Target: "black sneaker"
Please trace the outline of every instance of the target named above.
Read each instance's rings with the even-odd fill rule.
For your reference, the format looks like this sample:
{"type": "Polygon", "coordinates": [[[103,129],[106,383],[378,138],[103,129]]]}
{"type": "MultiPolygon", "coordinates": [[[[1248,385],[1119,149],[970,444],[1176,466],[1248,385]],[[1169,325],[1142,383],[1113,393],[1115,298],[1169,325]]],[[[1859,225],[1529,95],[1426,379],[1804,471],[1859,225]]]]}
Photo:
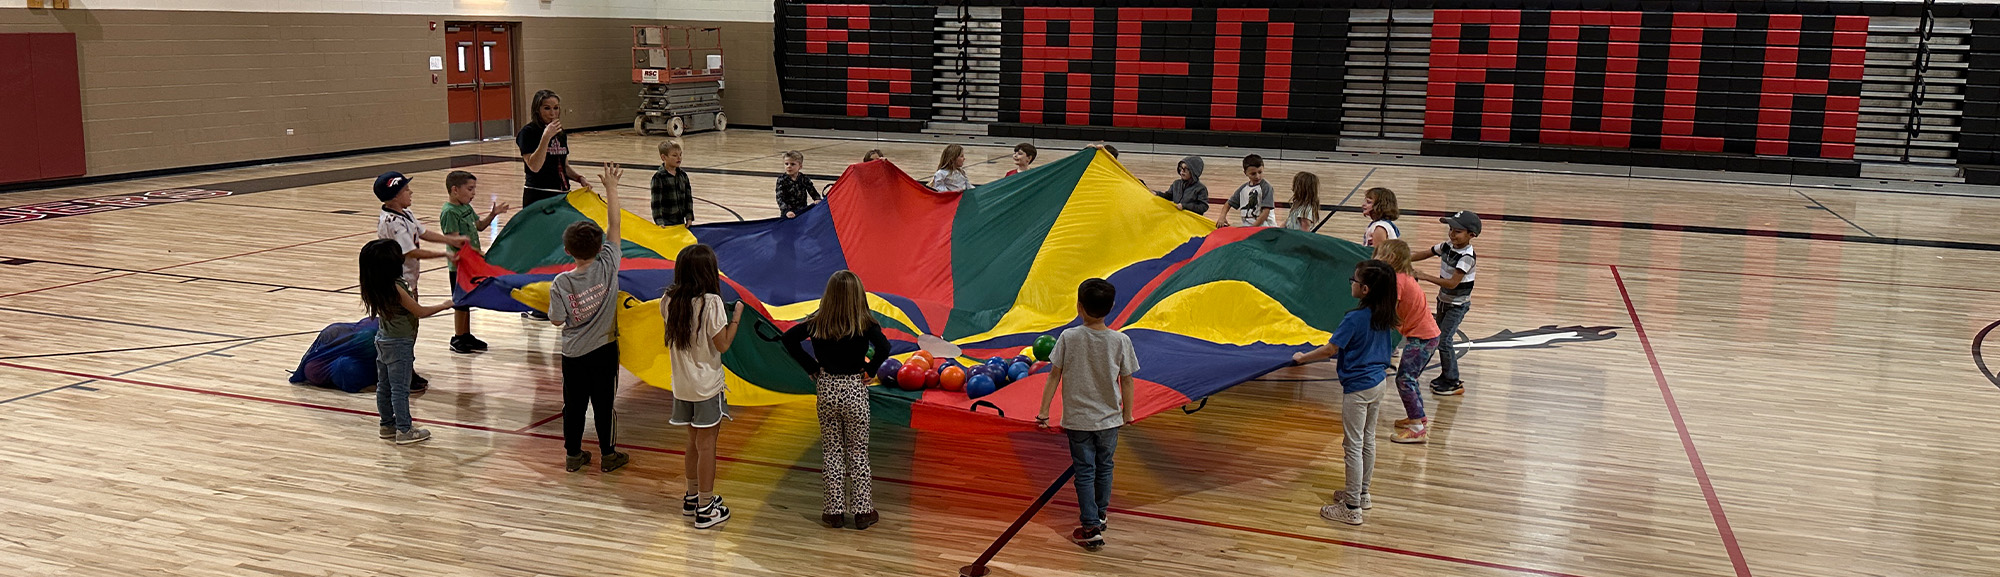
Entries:
{"type": "Polygon", "coordinates": [[[479,349],[475,348],[467,340],[470,335],[459,335],[451,338],[449,342],[450,349],[453,353],[462,354],[468,354],[478,352],[479,349]]]}
{"type": "Polygon", "coordinates": [[[539,311],[533,310],[521,313],[522,318],[537,321],[545,322],[550,320],[546,313],[539,311]]]}
{"type": "Polygon", "coordinates": [[[686,494],[683,499],[682,514],[685,516],[696,516],[698,507],[698,495],[694,494],[686,494]]]}
{"type": "Polygon", "coordinates": [[[601,464],[601,472],[607,473],[612,472],[624,466],[629,463],[629,455],[622,452],[608,452],[604,454],[601,464]]]}
{"type": "Polygon", "coordinates": [[[723,504],[723,499],[717,496],[705,507],[695,513],[695,528],[700,529],[706,529],[714,527],[730,519],[730,509],[723,504]]]}
{"type": "Polygon", "coordinates": [[[1070,539],[1073,543],[1085,547],[1086,549],[1095,550],[1104,546],[1104,539],[1101,530],[1095,527],[1079,527],[1071,534],[1070,539]]]}
{"type": "Polygon", "coordinates": [[[475,336],[468,333],[462,336],[471,350],[483,352],[489,349],[488,344],[475,336]]]}
{"type": "Polygon", "coordinates": [[[1431,382],[1431,388],[1434,394],[1440,396],[1453,396],[1462,395],[1464,391],[1461,382],[1456,380],[1446,381],[1439,379],[1431,382]]]}
{"type": "Polygon", "coordinates": [[[566,463],[565,467],[567,472],[576,472],[586,465],[591,462],[591,453],[585,451],[577,454],[566,457],[566,463]]]}
{"type": "Polygon", "coordinates": [[[413,372],[411,378],[409,389],[412,394],[427,391],[429,382],[428,380],[420,375],[413,372]]]}

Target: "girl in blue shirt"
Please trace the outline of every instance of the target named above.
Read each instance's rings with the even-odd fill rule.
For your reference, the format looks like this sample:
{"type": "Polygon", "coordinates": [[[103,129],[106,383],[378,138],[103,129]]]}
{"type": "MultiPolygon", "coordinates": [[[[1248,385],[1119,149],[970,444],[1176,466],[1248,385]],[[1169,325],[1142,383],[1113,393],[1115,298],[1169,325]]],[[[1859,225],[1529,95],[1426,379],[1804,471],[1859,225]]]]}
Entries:
{"type": "Polygon", "coordinates": [[[1345,461],[1345,489],[1334,492],[1335,503],[1321,508],[1322,517],[1354,525],[1363,524],[1362,510],[1373,507],[1368,488],[1374,466],[1375,437],[1384,381],[1397,326],[1395,270],[1382,261],[1372,259],[1358,264],[1350,281],[1350,294],[1360,300],[1360,306],[1346,314],[1327,344],[1310,351],[1294,354],[1293,361],[1299,365],[1337,356],[1337,372],[1343,388],[1343,418],[1345,461]]]}

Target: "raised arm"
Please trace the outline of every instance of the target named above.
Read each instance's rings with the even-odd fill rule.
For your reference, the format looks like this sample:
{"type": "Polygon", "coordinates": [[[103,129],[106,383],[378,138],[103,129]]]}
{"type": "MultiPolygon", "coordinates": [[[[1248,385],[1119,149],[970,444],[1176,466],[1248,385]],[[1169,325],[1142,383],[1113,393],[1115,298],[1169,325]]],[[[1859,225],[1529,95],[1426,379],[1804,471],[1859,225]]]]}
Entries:
{"type": "Polygon", "coordinates": [[[622,218],[622,211],[620,207],[618,189],[619,180],[622,175],[622,169],[614,162],[606,162],[603,166],[603,171],[600,177],[600,182],[604,188],[603,194],[607,207],[607,215],[606,238],[609,245],[615,249],[621,248],[622,234],[621,224],[622,218]]]}

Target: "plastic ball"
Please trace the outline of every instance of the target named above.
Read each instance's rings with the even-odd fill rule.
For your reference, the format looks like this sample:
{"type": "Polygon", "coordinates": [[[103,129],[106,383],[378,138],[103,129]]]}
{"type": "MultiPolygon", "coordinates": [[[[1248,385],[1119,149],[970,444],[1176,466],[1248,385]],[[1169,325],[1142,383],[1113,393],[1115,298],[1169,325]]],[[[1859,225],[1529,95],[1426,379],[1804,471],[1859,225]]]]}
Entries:
{"type": "Polygon", "coordinates": [[[922,388],[931,389],[939,388],[941,376],[940,372],[933,369],[927,369],[925,372],[925,379],[922,388]]]}
{"type": "Polygon", "coordinates": [[[1009,381],[1017,381],[1029,375],[1031,370],[1030,364],[1022,362],[1017,362],[1009,367],[1009,381]]]}
{"type": "Polygon", "coordinates": [[[953,366],[949,366],[939,373],[939,385],[943,390],[955,392],[959,392],[964,390],[967,377],[965,370],[959,367],[953,366]]]}
{"type": "Polygon", "coordinates": [[[1044,361],[1033,363],[1030,368],[1031,374],[1036,374],[1048,371],[1051,363],[1044,361]]]}
{"type": "Polygon", "coordinates": [[[1012,364],[1027,364],[1032,365],[1035,361],[1034,359],[1026,355],[1019,355],[1008,361],[1010,368],[1012,364]]]}
{"type": "Polygon", "coordinates": [[[909,391],[920,390],[925,382],[925,369],[917,365],[911,364],[905,364],[898,372],[895,383],[898,388],[909,391]]]}
{"type": "Polygon", "coordinates": [[[894,359],[886,359],[880,366],[876,374],[879,381],[883,384],[894,384],[896,380],[896,376],[903,366],[901,362],[894,359]]]}
{"type": "Polygon", "coordinates": [[[1051,353],[1055,345],[1056,339],[1048,335],[1043,335],[1036,338],[1032,347],[1034,359],[1038,361],[1048,361],[1051,353]]]}
{"type": "Polygon", "coordinates": [[[927,366],[935,366],[938,359],[933,355],[927,351],[919,350],[912,355],[912,358],[922,358],[927,364],[927,366]]]}
{"type": "Polygon", "coordinates": [[[975,375],[967,380],[965,387],[967,393],[970,398],[980,398],[991,394],[999,389],[993,380],[985,375],[975,375]]]}

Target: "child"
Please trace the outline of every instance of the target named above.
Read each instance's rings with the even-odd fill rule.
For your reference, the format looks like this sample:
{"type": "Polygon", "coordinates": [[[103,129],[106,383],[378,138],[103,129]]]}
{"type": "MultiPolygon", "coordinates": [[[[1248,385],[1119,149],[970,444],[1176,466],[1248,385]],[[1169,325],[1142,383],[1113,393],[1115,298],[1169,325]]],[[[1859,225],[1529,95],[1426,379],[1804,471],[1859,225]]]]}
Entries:
{"type": "Polygon", "coordinates": [[[1171,184],[1168,190],[1157,195],[1173,202],[1181,209],[1198,215],[1204,214],[1208,208],[1208,191],[1204,183],[1199,180],[1203,170],[1203,161],[1197,156],[1183,157],[1177,166],[1178,179],[1171,184]]]}
{"type": "Polygon", "coordinates": [[[729,510],[714,492],[716,468],[716,443],[722,418],[728,417],[722,356],[734,340],[745,305],[739,305],[725,324],[726,306],[721,297],[717,259],[711,247],[697,243],[681,250],[675,260],[674,283],[665,289],[661,309],[664,321],[664,340],[669,352],[674,400],[669,424],[688,426],[688,442],[685,457],[686,492],[681,513],[695,518],[696,529],[710,528],[729,520],[729,510]]]}
{"type": "Polygon", "coordinates": [[[802,173],[804,158],[802,152],[795,150],[783,152],[785,174],[777,178],[776,196],[780,211],[784,218],[793,218],[803,213],[823,197],[809,177],[802,173]]]}
{"type": "Polygon", "coordinates": [[[962,146],[957,144],[951,144],[944,149],[941,155],[939,165],[931,180],[930,185],[934,190],[941,192],[957,192],[966,190],[971,187],[969,179],[964,170],[966,159],[962,146]]]}
{"type": "Polygon", "coordinates": [[[1427,441],[1429,419],[1426,414],[1417,380],[1438,345],[1440,331],[1434,318],[1426,308],[1424,291],[1412,273],[1410,249],[1404,241],[1391,238],[1376,247],[1374,258],[1383,261],[1396,271],[1398,332],[1403,336],[1396,383],[1398,392],[1406,411],[1406,418],[1395,421],[1396,428],[1391,440],[1396,443],[1421,444],[1427,441]]]}
{"type": "Polygon", "coordinates": [[[1395,194],[1389,188],[1375,187],[1364,192],[1363,215],[1371,219],[1364,232],[1363,246],[1374,247],[1387,240],[1400,238],[1400,231],[1394,222],[1400,215],[1395,194]]]}
{"type": "Polygon", "coordinates": [[[1320,218],[1320,203],[1318,193],[1319,180],[1315,173],[1301,172],[1295,176],[1292,186],[1292,194],[1288,216],[1284,226],[1291,229],[1311,232],[1320,218]]]}
{"type": "Polygon", "coordinates": [[[868,162],[876,160],[887,160],[886,156],[880,149],[871,149],[865,153],[862,162],[868,162]]]}
{"type": "Polygon", "coordinates": [[[616,163],[606,163],[600,179],[607,208],[606,226],[603,231],[588,219],[570,224],[563,233],[564,251],[575,260],[575,269],[560,274],[551,283],[548,315],[554,325],[561,328],[561,362],[564,404],[564,437],[567,471],[575,472],[591,461],[591,454],[581,449],[585,411],[594,408],[599,447],[603,455],[600,471],[610,473],[630,462],[628,455],[615,451],[615,397],[619,369],[616,323],[619,301],[618,271],[621,241],[621,211],[618,200],[618,181],[623,172],[616,163]]]}
{"type": "Polygon", "coordinates": [[[1015,165],[1014,169],[1007,172],[1004,176],[1011,176],[1028,169],[1037,158],[1037,150],[1035,146],[1029,143],[1020,143],[1015,146],[1013,150],[1012,159],[1015,165]]]}
{"type": "Polygon", "coordinates": [[[409,402],[414,350],[419,318],[430,316],[453,305],[450,301],[427,307],[416,302],[415,294],[401,277],[405,257],[398,242],[390,239],[377,239],[366,244],[360,252],[359,285],[363,303],[370,315],[378,320],[379,326],[375,339],[377,372],[376,400],[380,418],[379,438],[392,440],[400,446],[427,441],[431,436],[428,430],[413,428],[409,402]]]}
{"type": "MultiPolygon", "coordinates": [[[[442,210],[439,224],[445,233],[467,238],[466,246],[476,252],[481,250],[479,233],[486,230],[495,219],[511,209],[509,204],[496,201],[490,205],[488,214],[482,218],[469,204],[476,196],[477,178],[471,172],[453,171],[447,175],[445,182],[449,200],[442,210]]],[[[448,344],[454,353],[466,354],[488,350],[488,345],[470,333],[470,307],[454,307],[454,335],[448,344]]],[[[449,274],[455,283],[457,254],[462,248],[458,246],[449,246],[449,274]]]]}
{"type": "Polygon", "coordinates": [[[847,487],[852,483],[853,527],[862,531],[880,520],[872,502],[872,470],[869,458],[869,434],[870,418],[867,379],[879,369],[891,346],[869,309],[865,290],[857,275],[842,269],[828,279],[817,313],[787,331],[782,339],[790,356],[815,378],[822,443],[824,492],[822,521],[832,528],[843,527],[843,513],[849,510],[847,487]],[[801,343],[810,339],[814,351],[809,355],[801,343]]]}
{"type": "Polygon", "coordinates": [[[1081,526],[1072,533],[1071,541],[1089,548],[1102,547],[1112,483],[1113,459],[1120,427],[1133,422],[1134,374],[1140,367],[1130,338],[1108,327],[1103,320],[1112,311],[1117,289],[1106,280],[1092,277],[1079,286],[1077,310],[1084,324],[1062,331],[1050,356],[1053,369],[1045,384],[1037,420],[1038,427],[1047,429],[1051,402],[1059,385],[1063,391],[1064,411],[1061,426],[1067,435],[1075,474],[1075,487],[1081,512],[1081,526]]]}
{"type": "Polygon", "coordinates": [[[683,153],[680,143],[670,140],[661,143],[658,148],[663,166],[652,176],[651,185],[652,210],[654,223],[663,227],[692,225],[694,221],[691,181],[685,171],[681,169],[683,153]]]}
{"type": "MultiPolygon", "coordinates": [[[[419,240],[463,247],[469,239],[455,234],[440,234],[426,230],[408,210],[413,203],[413,194],[408,186],[411,179],[398,172],[391,171],[378,176],[373,187],[375,196],[383,203],[378,220],[378,238],[397,241],[405,256],[401,278],[412,295],[418,294],[422,259],[449,258],[452,253],[420,248],[419,240]]],[[[412,374],[410,388],[413,393],[427,391],[428,379],[412,374]]]]}
{"type": "Polygon", "coordinates": [[[1453,344],[1450,339],[1468,312],[1476,274],[1476,264],[1472,242],[1481,232],[1481,222],[1478,215],[1470,211],[1460,211],[1438,219],[1449,226],[1448,242],[1439,244],[1414,257],[1412,261],[1422,261],[1435,256],[1441,258],[1439,275],[1435,276],[1413,270],[1414,277],[1439,285],[1435,321],[1441,333],[1439,349],[1442,374],[1431,382],[1432,393],[1442,396],[1462,395],[1463,390],[1453,344]]]}
{"type": "Polygon", "coordinates": [[[1224,209],[1215,222],[1218,227],[1230,226],[1227,220],[1230,210],[1235,209],[1242,211],[1241,226],[1277,226],[1274,214],[1274,188],[1262,176],[1264,164],[1260,155],[1252,154],[1243,158],[1243,172],[1249,181],[1231,195],[1224,209]]]}
{"type": "Polygon", "coordinates": [[[1334,492],[1335,503],[1321,508],[1321,517],[1354,525],[1363,524],[1363,510],[1372,507],[1369,485],[1375,462],[1375,432],[1382,392],[1380,385],[1388,365],[1394,329],[1397,325],[1396,312],[1397,291],[1394,270],[1379,260],[1369,260],[1358,264],[1350,281],[1350,293],[1360,300],[1360,306],[1346,314],[1328,343],[1310,352],[1294,353],[1294,363],[1303,364],[1337,356],[1337,370],[1343,391],[1342,413],[1345,457],[1345,489],[1334,492]]]}

